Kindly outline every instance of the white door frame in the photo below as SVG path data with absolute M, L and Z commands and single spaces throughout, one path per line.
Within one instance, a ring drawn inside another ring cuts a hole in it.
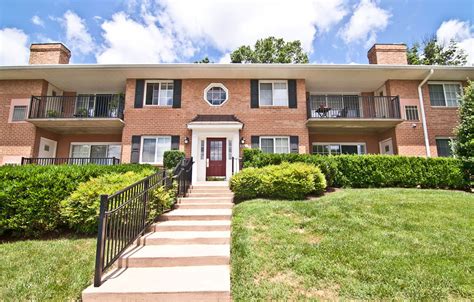
M 239 157 L 240 146 L 239 131 L 242 128 L 243 124 L 238 122 L 193 122 L 188 124 L 188 129 L 192 129 L 191 150 L 191 155 L 194 161 L 194 165 L 192 171 L 192 183 L 206 181 L 206 170 L 207 142 L 207 138 L 226 138 L 226 152 L 225 156 L 226 160 L 226 180 L 229 180 L 232 175 L 232 160 L 229 156 L 229 141 L 232 141 L 232 157 L 237 158 Z M 203 150 L 201 148 L 201 143 L 205 144 Z M 235 172 L 239 167 L 234 167 Z
M 38 156 L 39 158 L 46 157 L 56 157 L 57 147 L 57 141 L 52 140 L 44 137 L 40 137 L 39 148 L 38 152 Z M 43 157 L 42 152 L 44 152 L 42 146 L 46 143 L 50 145 L 54 147 L 53 148 L 54 152 L 50 151 L 47 151 L 53 154 L 53 156 L 44 156 Z
M 388 138 L 388 139 L 383 140 L 379 142 L 379 148 L 380 154 L 383 154 L 394 155 L 394 149 L 393 142 L 392 138 Z M 390 142 L 391 149 L 390 147 L 391 153 L 384 153 L 383 144 L 387 143 Z

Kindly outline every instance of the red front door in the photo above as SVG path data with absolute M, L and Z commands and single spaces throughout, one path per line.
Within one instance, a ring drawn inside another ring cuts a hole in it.
M 226 138 L 207 138 L 207 159 L 206 157 L 207 162 L 206 177 L 226 177 Z

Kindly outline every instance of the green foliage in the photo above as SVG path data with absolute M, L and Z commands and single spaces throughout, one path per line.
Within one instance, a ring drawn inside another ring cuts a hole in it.
M 235 194 L 236 199 L 241 200 L 259 197 L 268 198 L 279 198 L 295 200 L 304 198 L 310 194 L 322 194 L 327 185 L 324 176 L 319 169 L 313 165 L 302 163 L 283 163 L 280 165 L 272 165 L 261 168 L 246 168 L 232 177 L 230 184 L 232 190 Z
M 164 167 L 167 169 L 171 169 L 175 168 L 178 163 L 183 159 L 185 158 L 185 153 L 181 151 L 177 150 L 171 150 L 169 151 L 165 151 L 164 154 L 164 160 L 163 158 Z
M 195 63 L 202 64 L 215 63 L 211 61 L 210 61 L 208 57 L 206 55 L 206 57 L 198 61 L 193 62 Z
M 48 232 L 54 231 L 64 226 L 61 222 L 60 214 L 60 202 L 69 196 L 80 184 L 98 176 L 110 173 L 123 173 L 129 171 L 140 171 L 152 167 L 147 165 L 125 165 L 103 166 L 90 164 L 81 166 L 76 165 L 40 166 L 33 165 L 19 166 L 0 166 L 0 234 L 7 232 L 16 235 L 36 236 Z
M 326 178 L 328 186 L 365 188 L 370 187 L 412 187 L 466 189 L 469 181 L 462 171 L 463 164 L 461 160 L 450 158 L 430 158 L 384 155 L 349 155 L 327 156 L 304 154 L 266 154 L 259 151 L 250 151 L 244 150 L 244 167 L 261 167 L 278 164 L 285 162 L 301 162 L 313 164 L 321 169 Z
M 148 202 L 149 208 L 149 217 L 153 220 L 161 214 L 166 210 L 170 209 L 176 201 L 176 197 L 178 186 L 177 182 L 175 180 L 169 189 L 164 186 L 160 186 L 154 190 L 152 196 L 154 197 Z
M 93 178 L 88 181 L 81 183 L 75 191 L 67 198 L 61 202 L 60 214 L 64 222 L 71 229 L 78 233 L 89 234 L 95 234 L 97 231 L 100 206 L 100 195 L 105 194 L 110 195 L 152 174 L 155 171 L 148 169 L 138 172 L 131 171 L 124 173 L 112 173 Z
M 467 56 L 464 51 L 460 48 L 454 40 L 451 40 L 448 45 L 443 45 L 438 42 L 436 36 L 434 35 L 422 41 L 421 45 L 417 42 L 412 45 L 408 50 L 407 54 L 408 64 L 413 65 L 465 65 L 467 61 Z M 423 53 L 420 53 L 422 47 Z
M 254 49 L 249 46 L 244 45 L 233 51 L 230 56 L 232 63 L 309 63 L 308 54 L 304 52 L 301 46 L 301 42 L 298 40 L 286 42 L 281 38 L 276 38 L 272 36 L 267 38 L 258 40 L 255 44 Z
M 456 138 L 454 146 L 455 155 L 464 162 L 464 170 L 468 177 L 474 175 L 474 81 L 469 81 L 467 86 L 464 91 L 464 94 L 460 102 L 459 112 L 460 122 L 456 129 Z

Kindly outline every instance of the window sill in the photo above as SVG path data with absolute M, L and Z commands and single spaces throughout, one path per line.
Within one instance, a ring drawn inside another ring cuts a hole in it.
M 431 106 L 432 109 L 448 109 L 455 110 L 459 109 L 459 106 Z
M 173 108 L 172 105 L 143 105 L 143 108 Z
M 289 106 L 285 105 L 287 106 L 282 106 L 266 105 L 259 105 L 259 108 L 258 108 L 254 108 L 257 109 L 261 108 L 262 109 L 297 109 L 295 108 L 289 108 Z

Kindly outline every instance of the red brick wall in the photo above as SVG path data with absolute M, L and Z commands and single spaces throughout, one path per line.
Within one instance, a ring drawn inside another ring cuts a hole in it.
M 8 119 L 10 110 L 10 104 L 12 99 L 29 99 L 33 95 L 41 95 L 47 92 L 47 82 L 43 80 L 5 80 L 0 82 L 0 166 L 3 162 L 5 156 L 5 159 L 12 156 L 28 157 L 33 155 L 33 150 L 35 143 L 35 126 L 29 123 L 8 123 Z
M 418 108 L 418 114 L 420 119 L 418 122 L 410 121 L 405 121 L 396 127 L 397 144 L 400 155 L 426 156 L 426 152 L 421 119 L 421 111 L 418 96 L 418 86 L 421 81 L 411 80 L 389 80 L 386 84 L 388 95 L 400 95 L 400 102 L 403 118 L 405 115 L 405 105 L 416 105 Z M 458 123 L 458 108 L 452 108 L 442 107 L 444 108 L 431 107 L 428 86 L 426 83 L 422 88 L 430 148 L 432 156 L 437 156 L 436 145 L 436 137 L 447 136 L 452 137 L 454 129 Z
M 368 52 L 368 59 L 370 64 L 388 64 L 403 65 L 407 65 L 407 56 L 406 52 L 407 50 L 406 45 L 402 44 L 375 44 Z
M 191 140 L 192 132 L 187 129 L 187 123 L 198 114 L 233 114 L 244 123 L 244 127 L 240 134 L 250 147 L 251 135 L 299 135 L 300 152 L 308 152 L 309 148 L 308 130 L 305 124 L 306 120 L 306 92 L 304 80 L 297 80 L 297 102 L 298 108 L 293 109 L 287 108 L 250 108 L 250 80 L 239 80 L 191 79 L 182 81 L 182 95 L 181 108 L 170 108 L 154 107 L 134 108 L 135 90 L 135 79 L 128 79 L 126 87 L 125 124 L 122 137 L 123 145 L 122 158 L 125 162 L 130 160 L 131 139 L 132 135 L 180 135 L 180 149 L 185 150 L 186 154 L 190 155 L 191 143 L 184 145 L 183 140 L 186 135 Z M 204 89 L 211 83 L 223 83 L 229 92 L 229 100 L 221 106 L 215 107 L 209 105 L 203 98 Z

